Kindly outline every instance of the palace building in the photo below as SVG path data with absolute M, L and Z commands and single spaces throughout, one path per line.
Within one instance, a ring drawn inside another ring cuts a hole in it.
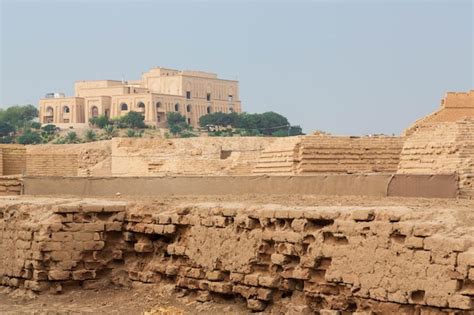
M 80 124 L 87 124 L 90 118 L 102 115 L 112 118 L 121 116 L 131 111 L 139 112 L 143 114 L 146 124 L 161 127 L 166 127 L 166 112 L 178 112 L 185 116 L 189 125 L 197 127 L 201 116 L 214 112 L 241 112 L 241 103 L 239 97 L 238 81 L 221 79 L 215 74 L 197 71 L 182 71 L 158 67 L 144 73 L 141 80 L 133 81 L 104 80 L 94 81 L 79 81 L 75 83 L 75 96 L 67 97 L 61 93 L 48 93 L 39 103 L 39 112 L 40 122 L 44 124 L 54 124 L 60 126 L 72 126 Z

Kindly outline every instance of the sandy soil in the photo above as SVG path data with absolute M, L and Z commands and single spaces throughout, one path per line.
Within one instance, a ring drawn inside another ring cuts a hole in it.
M 207 302 L 197 302 L 195 295 L 187 295 L 185 291 L 175 292 L 172 285 L 157 286 L 156 284 L 152 285 L 141 284 L 130 288 L 111 288 L 104 290 L 70 290 L 58 295 L 46 294 L 36 295 L 30 292 L 22 290 L 13 290 L 5 288 L 0 288 L 0 314 L 33 314 L 37 315 L 82 314 L 122 314 L 132 315 L 139 314 L 152 315 L 209 314 L 249 314 L 244 302 L 237 299 L 229 300 L 215 300 Z

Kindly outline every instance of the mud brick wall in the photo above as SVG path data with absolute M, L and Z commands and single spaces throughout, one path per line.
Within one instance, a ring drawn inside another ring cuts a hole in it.
M 29 154 L 26 163 L 27 175 L 34 176 L 78 176 L 78 154 L 62 154 L 58 152 L 52 152 L 54 153 L 34 154 Z
M 283 175 L 291 175 L 296 174 L 296 170 L 299 160 L 299 156 L 300 144 L 303 137 L 286 137 L 282 138 L 278 138 L 264 150 L 260 155 L 253 170 L 253 174 Z
M 209 293 L 244 297 L 250 309 L 259 311 L 286 297 L 295 296 L 293 312 L 303 305 L 312 310 L 375 311 L 385 313 L 414 313 L 418 311 L 469 310 L 473 309 L 474 267 L 473 236 L 465 231 L 454 238 L 442 235 L 442 226 L 433 222 L 414 220 L 408 208 L 381 209 L 355 208 L 340 209 L 336 208 L 290 209 L 273 208 L 260 209 L 208 208 L 180 208 L 176 213 L 140 214 L 129 211 L 126 220 L 127 240 L 134 244 L 135 251 L 143 260 L 127 266 L 131 280 L 147 283 L 168 280 L 180 287 L 197 292 L 199 299 L 206 299 Z
M 76 203 L 57 206 L 53 205 L 31 205 L 19 203 L 0 206 L 0 284 L 5 286 L 26 288 L 35 291 L 43 291 L 60 292 L 64 284 L 70 285 L 74 284 L 81 285 L 85 288 L 93 288 L 97 286 L 97 279 L 102 278 L 100 284 L 104 285 L 104 275 L 109 273 L 115 262 L 121 260 L 121 251 L 114 250 L 118 239 L 115 234 L 120 233 L 125 208 L 123 204 L 116 203 L 100 204 L 88 204 Z
M 0 196 L 11 195 L 20 195 L 22 192 L 22 181 L 20 177 L 8 176 L 0 176 Z
M 0 175 L 20 175 L 24 173 L 26 168 L 26 146 L 20 145 L 0 144 L 1 157 L 2 161 L 2 172 Z
M 112 140 L 112 175 L 117 176 L 149 176 L 172 175 L 246 175 L 250 174 L 261 152 L 266 147 L 275 140 L 275 138 L 253 137 L 199 137 L 190 139 L 148 139 L 116 138 Z
M 339 311 L 407 314 L 456 312 L 465 313 L 474 309 L 474 237 L 465 213 L 436 209 L 413 209 L 401 207 L 287 207 L 276 205 L 195 204 L 191 206 L 175 206 L 163 204 L 129 204 L 126 210 L 122 203 L 88 200 L 73 202 L 58 201 L 47 204 L 30 204 L 12 199 L 0 201 L 0 280 L 2 285 L 27 288 L 37 291 L 60 291 L 66 286 L 76 285 L 86 289 L 96 288 L 113 283 L 171 283 L 204 302 L 216 295 L 245 299 L 249 309 L 259 311 L 283 305 L 288 313 L 315 312 L 335 315 Z
M 464 121 L 420 125 L 417 131 L 407 138 L 400 156 L 400 162 L 397 173 L 402 174 L 455 174 L 459 175 L 459 188 L 460 192 L 459 197 L 472 199 L 474 196 L 474 162 L 472 158 L 474 152 L 474 120 L 466 120 Z
M 448 92 L 441 101 L 440 108 L 436 111 L 418 120 L 411 126 L 404 131 L 404 134 L 408 136 L 412 134 L 421 128 L 426 125 L 432 124 L 461 121 L 465 119 L 472 119 L 474 116 L 474 90 L 467 92 Z
M 299 174 L 330 173 L 362 173 L 383 172 L 392 173 L 396 171 L 399 162 L 399 158 L 402 148 L 404 139 L 400 137 L 334 137 L 330 136 L 310 135 L 302 138 L 299 150 L 298 164 L 295 171 Z

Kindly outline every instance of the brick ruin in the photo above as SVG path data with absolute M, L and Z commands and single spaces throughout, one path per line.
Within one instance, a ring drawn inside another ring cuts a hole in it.
M 74 288 L 95 289 L 114 284 L 126 285 L 135 282 L 154 284 L 170 283 L 195 295 L 197 300 L 206 301 L 216 295 L 243 298 L 252 311 L 270 311 L 277 306 L 288 314 L 345 311 L 350 313 L 371 311 L 376 314 L 425 314 L 465 313 L 474 308 L 474 237 L 472 225 L 460 219 L 470 213 L 470 209 L 426 208 L 417 210 L 404 206 L 368 207 L 336 206 L 311 206 L 287 207 L 280 205 L 239 204 L 231 203 L 154 204 L 87 199 L 41 199 L 33 201 L 24 198 L 0 199 L 0 283 L 5 286 L 27 288 L 36 292 L 59 292 Z
M 474 120 L 464 119 L 471 109 L 471 93 L 448 94 L 440 111 L 417 123 L 402 137 L 340 137 L 315 135 L 281 138 L 244 137 L 240 138 L 150 139 L 115 138 L 109 141 L 72 145 L 0 146 L 0 286 L 25 289 L 40 293 L 59 293 L 70 290 L 98 289 L 110 286 L 131 286 L 140 283 L 156 286 L 171 285 L 202 302 L 220 296 L 245 302 L 249 310 L 256 312 L 298 314 L 474 314 L 474 218 L 472 213 L 474 192 L 473 176 Z M 120 184 L 138 189 L 156 185 L 168 186 L 165 195 L 120 195 Z M 26 195 L 28 179 L 37 186 L 51 185 L 59 189 L 50 197 Z M 71 193 L 61 196 L 59 187 L 78 179 Z M 114 188 L 101 190 L 102 199 L 90 198 L 91 192 L 101 191 L 100 185 Z M 444 199 L 394 198 L 389 196 L 452 198 Z M 167 199 L 171 195 L 190 191 L 195 194 Z M 319 188 L 324 197 L 313 200 Z M 364 194 L 352 199 L 344 194 Z M 277 187 L 282 196 L 273 195 Z

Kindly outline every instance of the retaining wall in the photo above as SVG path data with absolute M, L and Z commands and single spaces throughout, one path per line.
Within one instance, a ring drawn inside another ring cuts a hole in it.
M 339 195 L 386 196 L 426 197 L 435 198 L 456 198 L 458 191 L 458 181 L 456 175 L 416 175 L 366 174 L 299 176 L 220 176 L 192 177 L 188 176 L 170 177 L 108 177 L 104 178 L 66 177 L 27 177 L 23 178 L 25 195 L 65 195 L 88 196 L 114 196 L 117 192 L 123 195 L 148 196 L 195 195 L 223 195 L 230 194 L 234 195 L 253 194 L 288 194 Z

